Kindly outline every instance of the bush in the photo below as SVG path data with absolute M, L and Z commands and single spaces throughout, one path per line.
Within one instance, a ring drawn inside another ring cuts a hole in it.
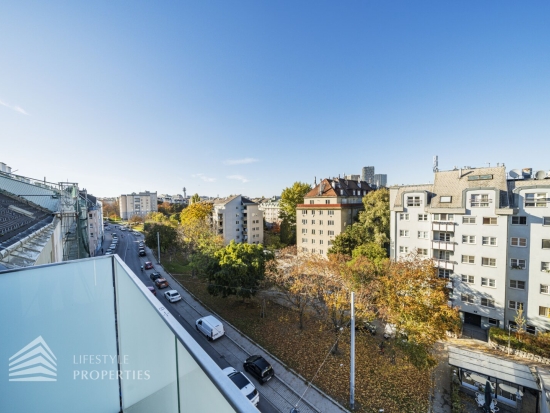
M 508 346 L 508 341 L 510 338 L 510 349 L 518 350 L 544 357 L 550 358 L 550 333 L 540 333 L 536 335 L 526 334 L 528 333 L 522 335 L 522 341 L 518 340 L 515 333 L 513 332 L 509 335 L 508 331 L 497 327 L 491 327 L 489 333 L 490 339 L 500 345 Z

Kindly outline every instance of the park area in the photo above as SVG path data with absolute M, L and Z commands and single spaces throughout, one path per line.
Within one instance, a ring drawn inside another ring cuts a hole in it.
M 225 298 L 212 296 L 207 292 L 206 283 L 188 274 L 173 274 L 186 288 L 212 310 L 221 316 L 305 378 L 311 381 L 326 357 L 326 362 L 314 380 L 314 384 L 349 409 L 350 331 L 346 328 L 340 335 L 337 354 L 327 356 L 336 339 L 334 331 L 328 329 L 326 325 L 312 316 L 307 317 L 304 330 L 300 330 L 297 313 L 260 295 L 244 302 L 239 298 L 232 296 Z M 356 411 L 367 412 L 378 412 L 383 408 L 385 413 L 398 412 L 427 412 L 431 383 L 429 370 L 419 371 L 407 361 L 399 350 L 386 341 L 383 355 L 379 349 L 382 333 L 372 336 L 365 332 L 358 332 L 356 336 Z M 262 317 L 262 306 L 266 317 Z

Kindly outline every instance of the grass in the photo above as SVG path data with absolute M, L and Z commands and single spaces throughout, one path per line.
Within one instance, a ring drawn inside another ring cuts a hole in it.
M 189 275 L 183 275 L 175 277 L 204 303 L 273 354 L 308 380 L 312 378 L 325 359 L 335 340 L 335 334 L 319 321 L 313 318 L 307 318 L 304 330 L 300 330 L 296 312 L 266 299 L 266 318 L 261 317 L 261 303 L 258 298 L 245 302 L 234 297 L 222 298 L 209 295 L 204 282 Z M 356 337 L 356 411 L 367 412 L 377 412 L 383 408 L 386 413 L 394 412 L 421 413 L 427 412 L 430 387 L 430 372 L 418 370 L 408 363 L 400 351 L 388 345 L 383 355 L 377 350 L 382 335 L 374 336 L 360 333 Z M 345 330 L 340 338 L 339 351 L 336 355 L 330 355 L 314 383 L 331 396 L 345 406 L 349 406 L 349 372 L 350 364 L 349 331 Z M 395 354 L 394 363 L 389 356 Z

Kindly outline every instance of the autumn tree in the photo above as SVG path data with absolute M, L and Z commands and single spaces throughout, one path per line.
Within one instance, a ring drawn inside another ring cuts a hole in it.
M 174 247 L 176 243 L 177 235 L 176 230 L 172 226 L 159 223 L 147 225 L 145 232 L 145 242 L 149 247 L 153 249 L 157 247 L 158 243 L 157 237 L 157 233 L 159 233 L 160 241 L 160 247 L 163 252 L 170 248 Z
M 116 197 L 114 202 L 110 203 L 104 201 L 103 204 L 103 216 L 115 219 L 120 218 L 120 211 L 118 198 L 117 200 Z
M 209 293 L 215 296 L 220 295 L 224 297 L 231 295 L 235 295 L 244 299 L 254 296 L 265 274 L 265 265 L 267 257 L 265 253 L 262 245 L 243 243 L 236 243 L 232 240 L 226 247 L 214 253 L 214 255 L 218 260 L 219 270 L 210 276 L 208 288 Z
M 161 223 L 164 222 L 165 222 L 169 219 L 161 212 L 151 212 L 147 214 L 146 219 L 152 221 Z
M 197 194 L 199 193 L 195 193 L 190 199 L 190 204 L 192 204 L 199 203 L 201 200 L 199 195 Z
M 142 217 L 138 215 L 133 215 L 129 220 L 130 223 L 135 224 L 143 223 L 143 221 L 144 221 Z
M 298 204 L 304 204 L 304 196 L 311 190 L 311 186 L 306 183 L 296 182 L 290 187 L 286 188 L 282 191 L 280 203 L 280 217 L 288 226 L 289 233 L 288 236 L 288 240 L 284 240 L 284 242 L 290 241 L 289 243 L 295 244 L 296 240 L 296 208 Z
M 461 323 L 458 310 L 448 306 L 448 291 L 446 287 L 446 280 L 438 277 L 432 262 L 412 255 L 406 259 L 390 263 L 385 274 L 376 279 L 377 289 L 375 303 L 378 310 L 378 316 L 386 323 L 392 325 L 400 337 L 395 343 L 405 349 L 411 362 L 419 368 L 428 368 L 434 366 L 435 360 L 431 353 L 435 341 L 446 339 L 446 331 L 459 332 Z

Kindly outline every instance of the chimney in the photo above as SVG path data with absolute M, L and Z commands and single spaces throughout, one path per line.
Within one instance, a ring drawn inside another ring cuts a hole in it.
M 459 168 L 458 171 L 459 172 L 458 176 L 459 180 L 462 176 L 462 168 Z

